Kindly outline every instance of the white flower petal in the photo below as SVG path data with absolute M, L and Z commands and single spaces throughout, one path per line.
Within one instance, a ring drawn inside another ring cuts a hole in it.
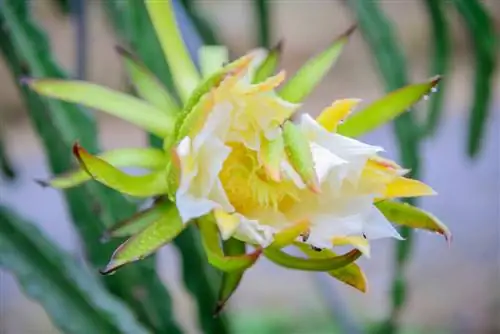
M 263 247 L 267 247 L 273 242 L 275 229 L 269 226 L 264 225 L 260 224 L 258 220 L 254 219 L 249 219 L 244 216 L 240 214 L 234 214 L 240 218 L 240 223 L 237 229 L 236 233 L 239 238 L 258 244 Z
M 396 229 L 392 225 L 378 209 L 373 205 L 369 214 L 365 217 L 365 221 L 363 229 L 365 236 L 369 239 L 391 238 L 395 238 L 400 240 L 404 240 L 403 239 Z
M 192 219 L 200 217 L 208 213 L 212 210 L 216 208 L 220 207 L 220 205 L 208 199 L 204 198 L 194 198 L 190 193 L 182 194 L 176 193 L 176 205 L 183 223 L 186 223 Z

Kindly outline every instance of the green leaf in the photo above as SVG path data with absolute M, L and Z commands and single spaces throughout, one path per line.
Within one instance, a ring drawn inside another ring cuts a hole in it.
M 439 82 L 441 77 L 437 76 L 423 83 L 409 85 L 400 89 L 394 91 L 390 93 L 361 110 L 352 116 L 346 119 L 344 123 L 338 125 L 337 132 L 345 136 L 354 137 L 361 136 L 390 121 L 408 109 L 424 97 L 429 95 L 431 91 Z
M 266 79 L 274 74 L 279 64 L 281 57 L 283 44 L 280 40 L 280 42 L 270 50 L 266 57 L 257 67 L 255 71 L 254 76 L 251 83 L 256 84 L 265 81 Z
M 88 153 L 88 152 L 77 143 L 73 147 L 73 153 L 79 161 L 81 166 L 97 181 L 111 188 L 128 195 L 140 197 L 149 197 L 163 194 L 167 192 L 167 183 L 164 171 L 153 172 L 145 175 L 135 176 L 127 174 L 118 169 L 101 159 Z
M 467 29 L 474 44 L 475 64 L 474 96 L 469 121 L 468 144 L 467 150 L 470 157 L 473 157 L 479 153 L 483 137 L 484 137 L 486 120 L 488 119 L 492 89 L 494 85 L 495 71 L 499 57 L 500 44 L 498 38 L 498 33 L 495 28 L 495 24 L 493 18 L 488 12 L 481 2 L 476 0 L 453 0 L 452 3 L 456 8 L 466 24 Z
M 148 225 L 137 234 L 133 236 L 117 248 L 110 261 L 101 272 L 106 275 L 129 263 L 143 259 L 174 239 L 185 227 L 181 220 L 177 210 L 174 204 L 170 202 L 170 205 L 164 207 L 159 219 Z
M 355 29 L 357 27 L 354 26 L 350 28 L 333 42 L 331 46 L 305 63 L 298 71 L 295 75 L 286 82 L 278 93 L 284 100 L 294 103 L 302 102 L 314 89 L 320 82 L 335 63 L 340 55 L 343 48 L 348 41 L 349 37 Z
M 333 277 L 344 283 L 349 285 L 362 292 L 367 292 L 367 280 L 365 275 L 359 266 L 355 263 L 351 263 L 341 268 L 329 271 L 328 274 Z M 327 249 L 317 250 L 313 250 L 310 245 L 298 242 L 294 242 L 294 245 L 310 258 L 322 259 L 327 258 L 331 258 L 337 256 L 334 252 Z
M 122 56 L 126 70 L 139 96 L 165 113 L 172 119 L 176 118 L 178 113 L 181 111 L 175 99 L 151 71 L 135 56 L 121 47 L 116 47 L 117 52 Z
M 101 239 L 101 240 L 105 241 L 110 238 L 129 237 L 139 232 L 149 225 L 162 218 L 162 217 L 168 210 L 170 203 L 165 202 L 164 199 L 159 198 L 150 208 L 137 213 L 131 217 L 120 222 L 114 225 L 105 231 Z
M 218 300 L 214 312 L 214 316 L 218 316 L 225 306 L 230 297 L 231 297 L 239 285 L 242 279 L 244 273 L 246 269 L 243 270 L 230 272 L 225 272 L 223 273 L 220 287 L 219 291 Z M 229 256 L 239 256 L 245 254 L 246 250 L 245 243 L 239 240 L 233 238 L 229 238 L 228 240 L 223 241 L 223 245 L 224 255 Z
M 309 142 L 302 131 L 291 121 L 286 121 L 283 126 L 283 136 L 285 147 L 285 151 L 288 157 L 290 163 L 294 169 L 300 176 L 304 182 L 313 192 L 318 193 L 320 192 L 320 187 L 316 172 L 314 168 L 314 163 Z
M 406 226 L 412 228 L 422 229 L 434 232 L 442 235 L 450 242 L 452 236 L 450 230 L 436 217 L 430 213 L 406 203 L 385 200 L 375 203 L 376 207 L 380 210 L 389 221 L 395 224 Z
M 439 124 L 442 115 L 445 92 L 446 75 L 450 67 L 451 45 L 452 42 L 446 19 L 445 2 L 432 0 L 424 0 L 425 4 L 430 17 L 432 31 L 431 29 L 430 37 L 433 42 L 432 53 L 433 51 L 433 59 L 431 69 L 431 74 L 440 74 L 443 78 L 439 85 L 439 90 L 432 95 L 432 98 L 429 102 L 429 109 L 425 127 L 425 134 L 430 136 L 434 134 Z
M 167 115 L 155 107 L 143 101 L 129 95 L 101 86 L 87 82 L 81 81 L 60 80 L 52 79 L 27 79 L 22 81 L 38 93 L 45 96 L 62 100 L 68 102 L 77 103 L 106 112 L 129 122 L 155 134 L 161 137 L 165 137 L 171 133 L 175 120 L 174 115 Z
M 107 151 L 96 156 L 100 159 L 115 167 L 135 167 L 144 168 L 150 170 L 158 170 L 166 167 L 166 159 L 164 151 L 153 148 L 129 148 L 125 149 L 118 149 Z M 74 187 L 92 179 L 92 177 L 85 169 L 79 168 L 78 169 L 70 171 L 46 181 L 44 180 L 37 180 L 37 182 L 43 186 L 48 186 L 62 189 Z
M 216 223 L 213 219 L 203 218 L 198 220 L 198 226 L 200 230 L 202 239 L 202 243 L 206 253 L 209 263 L 213 266 L 222 271 L 227 272 L 240 271 L 251 267 L 259 257 L 262 252 L 260 248 L 252 253 L 239 256 L 225 256 L 223 250 L 220 246 L 220 239 Z
M 34 226 L 3 206 L 0 206 L 0 267 L 9 271 L 15 276 L 23 290 L 28 296 L 41 304 L 56 326 L 65 333 L 77 334 L 98 333 L 149 333 L 135 319 L 134 314 L 109 293 L 98 280 L 74 259 L 60 249 L 53 243 Z
M 172 0 L 158 1 L 146 0 L 146 7 L 157 35 L 170 69 L 172 73 L 174 82 L 181 98 L 185 103 L 188 99 L 200 80 L 200 76 L 190 56 L 180 33 L 173 9 Z
M 93 152 L 98 152 L 95 121 L 90 112 L 77 106 L 52 99 L 44 99 L 24 86 L 17 86 L 28 109 L 31 121 L 42 142 L 48 162 L 53 174 L 57 175 L 73 168 L 73 159 L 71 155 L 72 144 L 77 140 Z M 54 61 L 46 38 L 31 20 L 27 12 L 27 1 L 3 0 L 0 15 L 0 26 L 5 28 L 0 30 L 0 49 L 15 81 L 22 76 L 49 77 L 65 78 L 65 74 Z M 135 207 L 118 193 L 94 182 L 90 182 L 77 189 L 70 189 L 64 193 L 71 216 L 84 244 L 84 249 L 94 269 L 105 265 L 109 255 L 118 244 L 114 242 L 103 245 L 98 241 L 105 226 L 110 226 L 135 212 Z M 130 268 L 125 268 L 118 273 L 104 280 L 110 291 L 124 300 L 135 313 L 140 321 L 155 332 L 181 333 L 173 317 L 170 297 L 154 268 L 154 259 L 152 258 Z
M 269 247 L 264 250 L 264 254 L 268 259 L 277 264 L 288 268 L 306 271 L 329 271 L 338 269 L 346 266 L 354 262 L 362 255 L 360 251 L 356 249 L 352 250 L 345 254 L 328 258 L 322 258 L 306 259 L 292 256 L 278 249 Z
M 229 58 L 229 51 L 226 46 L 212 45 L 210 46 L 202 46 L 199 50 L 199 59 L 201 72 L 203 77 L 205 78 L 209 77 L 218 71 L 228 62 Z

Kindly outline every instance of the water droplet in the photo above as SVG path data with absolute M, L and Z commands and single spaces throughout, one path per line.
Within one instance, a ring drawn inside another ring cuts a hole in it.
M 424 95 L 423 98 L 426 102 L 429 98 L 429 96 L 428 95 Z
M 438 88 L 436 87 L 432 87 L 431 90 L 432 93 L 436 93 L 438 90 Z

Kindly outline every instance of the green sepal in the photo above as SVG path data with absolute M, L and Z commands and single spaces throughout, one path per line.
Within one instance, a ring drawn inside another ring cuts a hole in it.
M 222 276 L 221 285 L 219 291 L 218 299 L 216 307 L 214 311 L 214 316 L 218 316 L 218 314 L 222 311 L 230 297 L 231 297 L 236 290 L 240 283 L 244 273 L 246 269 L 242 269 L 244 270 L 229 272 L 223 272 Z M 223 247 L 224 255 L 229 256 L 240 256 L 245 254 L 246 250 L 245 243 L 241 241 L 234 238 L 230 238 L 230 239 L 223 241 Z
M 287 268 L 306 271 L 329 271 L 339 269 L 353 263 L 363 254 L 357 249 L 352 250 L 345 254 L 328 258 L 322 258 L 306 259 L 293 256 L 286 253 L 278 249 L 270 247 L 263 250 L 264 254 L 268 259 L 277 264 Z
M 185 228 L 186 224 L 183 224 L 176 207 L 173 203 L 170 203 L 162 208 L 163 212 L 157 220 L 147 226 L 138 233 L 130 238 L 117 248 L 113 254 L 111 259 L 107 266 L 99 271 L 104 275 L 110 274 L 126 264 L 143 259 L 154 252 L 158 249 L 172 240 Z
M 256 84 L 265 81 L 266 79 L 274 74 L 279 64 L 281 58 L 283 46 L 283 42 L 281 41 L 273 47 L 266 56 L 264 60 L 259 64 L 255 70 L 252 80 L 252 84 Z
M 297 72 L 292 78 L 287 81 L 278 93 L 278 95 L 287 101 L 294 103 L 302 102 L 316 87 L 335 63 L 353 31 L 355 30 L 356 26 L 353 26 L 335 40 L 327 49 L 306 62 Z
M 328 271 L 328 274 L 333 277 L 344 283 L 349 285 L 362 292 L 367 292 L 367 280 L 365 275 L 361 269 L 357 264 L 353 262 L 343 267 L 336 269 Z M 293 242 L 294 246 L 301 250 L 305 254 L 309 257 L 317 259 L 332 258 L 338 256 L 332 251 L 327 249 L 317 250 L 312 249 L 310 245 L 303 243 L 297 242 Z
M 447 226 L 442 223 L 439 219 L 430 213 L 407 203 L 386 200 L 375 203 L 375 205 L 389 221 L 395 224 L 405 226 L 412 228 L 427 230 L 433 232 L 443 235 L 448 242 L 451 242 L 452 235 Z
M 200 230 L 202 239 L 202 243 L 206 253 L 209 263 L 216 268 L 224 272 L 231 272 L 244 270 L 252 266 L 259 257 L 262 252 L 260 248 L 251 253 L 237 256 L 225 256 L 223 250 L 220 245 L 220 239 L 218 230 L 215 221 L 207 216 L 198 220 L 198 226 Z
M 316 172 L 311 149 L 309 141 L 303 132 L 291 121 L 285 121 L 282 128 L 286 154 L 291 165 L 294 169 L 297 172 L 309 189 L 316 193 L 320 193 L 320 187 Z
M 352 137 L 356 137 L 361 136 L 390 121 L 405 111 L 426 96 L 431 93 L 432 89 L 441 81 L 441 76 L 436 76 L 423 83 L 412 84 L 396 90 L 377 100 L 345 120 L 344 123 L 338 125 L 337 132 L 342 135 Z

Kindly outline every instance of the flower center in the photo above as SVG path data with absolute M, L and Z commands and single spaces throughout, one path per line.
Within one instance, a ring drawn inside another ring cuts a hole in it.
M 231 203 L 237 211 L 243 214 L 248 214 L 264 208 L 270 208 L 277 210 L 282 202 L 292 200 L 298 196 L 299 189 L 296 188 L 292 181 L 286 180 L 279 182 L 272 181 L 268 178 L 258 160 L 256 152 L 248 149 L 243 144 L 237 143 L 227 144 L 232 147 L 232 151 L 224 163 L 219 176 L 226 193 Z

